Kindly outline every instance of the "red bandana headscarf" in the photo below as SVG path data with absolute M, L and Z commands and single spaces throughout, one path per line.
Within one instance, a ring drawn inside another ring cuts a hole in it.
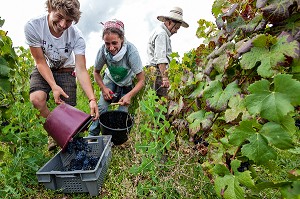
M 115 28 L 121 30 L 124 34 L 124 25 L 122 21 L 115 19 L 108 21 L 104 23 L 104 30 L 108 28 Z

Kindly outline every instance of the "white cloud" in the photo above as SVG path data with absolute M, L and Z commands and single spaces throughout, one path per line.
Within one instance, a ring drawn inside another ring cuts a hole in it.
M 205 19 L 210 21 L 214 21 L 211 11 L 212 5 L 214 0 L 141 0 L 111 0 L 109 1 L 81 0 L 82 16 L 78 25 L 85 36 L 87 47 L 86 51 L 87 67 L 93 65 L 98 49 L 102 43 L 102 26 L 99 22 L 104 22 L 109 19 L 117 18 L 123 21 L 125 25 L 125 37 L 138 48 L 142 60 L 145 65 L 147 59 L 146 50 L 146 46 L 150 32 L 154 27 L 160 23 L 156 17 L 159 15 L 167 14 L 173 6 L 180 6 L 183 10 L 183 19 L 191 26 L 188 28 L 180 28 L 177 34 L 171 37 L 173 50 L 183 56 L 183 53 L 199 46 L 201 42 L 195 35 L 198 27 L 197 21 L 200 19 Z M 10 0 L 5 3 L 6 5 L 0 7 L 0 17 L 6 20 L 2 29 L 8 31 L 8 34 L 12 39 L 14 46 L 22 46 L 26 47 L 23 28 L 25 23 L 31 18 L 46 12 L 45 5 L 45 1 L 41 0 L 34 0 L 24 1 Z

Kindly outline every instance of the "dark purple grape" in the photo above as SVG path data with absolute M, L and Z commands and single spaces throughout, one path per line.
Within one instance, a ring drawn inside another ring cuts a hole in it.
M 83 170 L 94 170 L 99 160 L 99 157 L 94 157 L 87 154 L 91 152 L 92 152 L 92 147 L 88 145 L 87 141 L 81 137 L 78 137 L 73 139 L 73 140 L 69 142 L 66 148 L 66 152 L 70 154 L 76 153 L 75 154 L 76 156 L 70 161 L 69 165 L 66 166 L 62 168 L 62 171 L 66 171 Z
M 250 163 L 248 162 L 242 162 L 240 166 L 237 170 L 240 172 L 243 172 L 249 169 L 250 165 Z

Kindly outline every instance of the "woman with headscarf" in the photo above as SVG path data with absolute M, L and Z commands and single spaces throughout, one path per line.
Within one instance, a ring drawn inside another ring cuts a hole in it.
M 94 77 L 101 90 L 100 98 L 98 104 L 100 114 L 108 110 L 109 103 L 116 102 L 120 105 L 119 110 L 128 112 L 128 106 L 131 102 L 131 98 L 135 96 L 143 87 L 145 82 L 145 77 L 141 60 L 137 49 L 133 44 L 126 40 L 125 36 L 124 25 L 122 21 L 114 19 L 104 23 L 104 28 L 102 36 L 104 43 L 100 48 L 97 54 L 95 62 Z M 89 135 L 95 136 L 99 134 L 100 130 L 100 126 L 99 121 L 94 121 L 90 127 L 89 131 Z M 105 72 L 103 77 L 99 74 L 106 64 Z M 138 82 L 133 86 L 133 81 L 136 76 Z

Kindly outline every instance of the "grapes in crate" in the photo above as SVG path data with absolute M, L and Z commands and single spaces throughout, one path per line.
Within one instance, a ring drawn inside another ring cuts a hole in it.
M 66 153 L 72 154 L 75 153 L 76 157 L 71 160 L 69 164 L 64 167 L 63 166 L 63 171 L 85 170 L 93 170 L 96 166 L 99 160 L 99 157 L 94 157 L 87 154 L 92 151 L 92 148 L 89 146 L 87 141 L 81 137 L 76 137 L 78 138 L 73 138 L 73 140 L 69 142 L 67 147 L 66 148 Z

